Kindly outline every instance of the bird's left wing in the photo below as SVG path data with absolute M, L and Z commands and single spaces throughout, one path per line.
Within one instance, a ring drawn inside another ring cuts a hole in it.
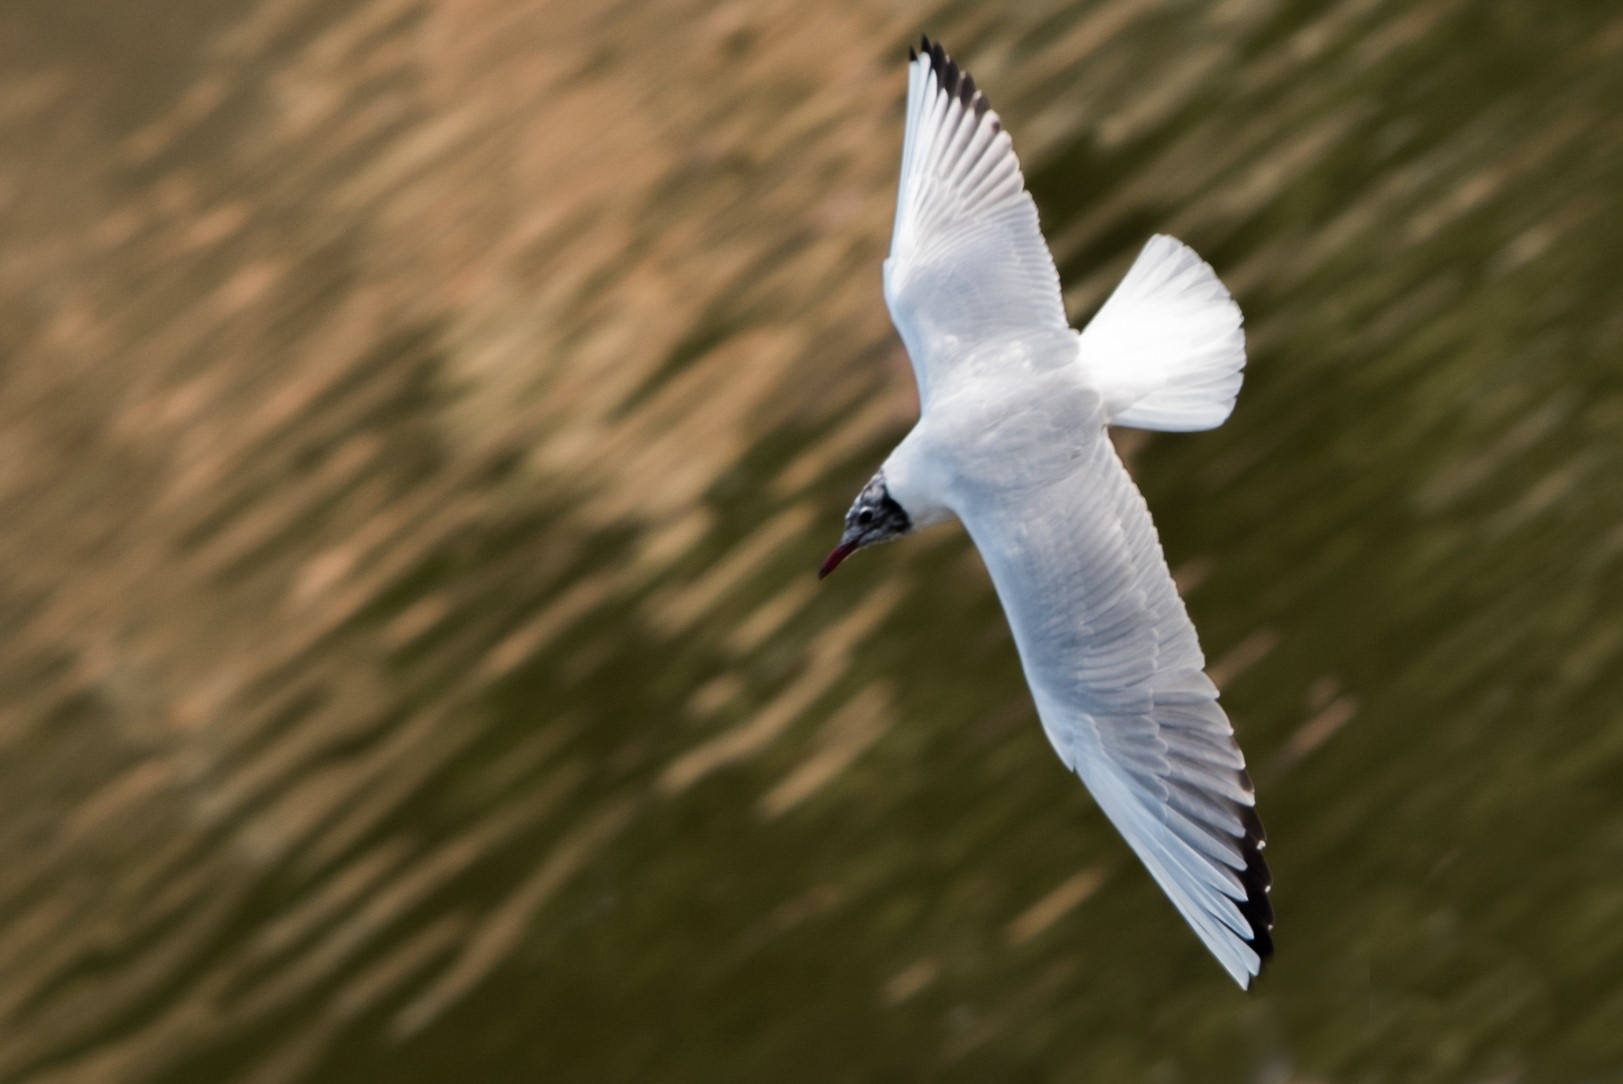
M 926 37 L 910 66 L 906 127 L 891 252 L 884 265 L 885 295 L 893 320 L 908 350 L 924 400 L 950 371 L 997 353 L 982 348 L 1020 342 L 1026 355 L 1068 364 L 1074 360 L 1075 338 L 1067 323 L 1057 274 L 1010 139 L 971 77 Z
M 994 476 L 969 485 L 958 512 L 982 556 L 1006 612 L 1045 731 L 1064 762 L 1079 774 L 1101 807 L 1199 936 L 1239 984 L 1245 987 L 1272 949 L 1268 870 L 1260 852 L 1265 839 L 1240 751 L 1205 668 L 1196 634 L 1166 564 L 1145 502 L 1097 421 L 1081 425 L 1079 410 L 1060 396 L 1043 400 L 1012 429 L 1028 444 L 988 458 Z

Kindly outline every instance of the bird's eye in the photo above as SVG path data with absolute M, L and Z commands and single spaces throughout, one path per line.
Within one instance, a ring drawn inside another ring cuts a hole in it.
M 873 510 L 864 508 L 860 511 L 857 517 L 857 524 L 864 526 L 869 525 L 873 519 Z

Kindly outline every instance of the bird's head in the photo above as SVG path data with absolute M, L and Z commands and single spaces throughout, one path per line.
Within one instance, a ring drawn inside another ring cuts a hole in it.
M 882 470 L 875 475 L 859 494 L 846 515 L 844 531 L 839 543 L 828 555 L 819 572 L 819 579 L 827 576 L 850 555 L 862 548 L 904 536 L 914 530 L 914 524 L 908 514 L 891 495 Z

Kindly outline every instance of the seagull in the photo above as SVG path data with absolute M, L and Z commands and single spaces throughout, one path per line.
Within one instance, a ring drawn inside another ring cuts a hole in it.
M 926 37 L 910 57 L 906 123 L 891 249 L 883 267 L 884 299 L 915 371 L 921 418 L 858 495 L 845 517 L 843 535 L 820 569 L 822 579 L 856 551 L 956 518 L 978 548 L 1006 614 L 1045 735 L 1208 949 L 1244 989 L 1272 952 L 1271 880 L 1250 777 L 1162 550 L 1147 505 L 1107 436 L 1108 425 L 1170 431 L 1210 430 L 1228 418 L 1240 386 L 1245 359 L 1241 312 L 1208 263 L 1171 236 L 1153 236 L 1091 322 L 1078 333 L 1067 322 L 1058 276 L 1008 134 L 969 74 Z

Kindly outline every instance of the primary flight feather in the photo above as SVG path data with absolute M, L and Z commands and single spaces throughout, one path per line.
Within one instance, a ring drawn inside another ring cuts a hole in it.
M 927 38 L 910 63 L 906 126 L 891 251 L 884 265 L 884 296 L 916 373 L 921 419 L 859 495 L 846 517 L 844 535 L 821 569 L 825 576 L 854 551 L 954 517 L 962 522 L 983 557 L 1007 616 L 1046 735 L 1204 943 L 1243 988 L 1272 951 L 1270 881 L 1250 778 L 1161 549 L 1147 506 L 1108 440 L 1107 424 L 1184 431 L 1214 428 L 1231 412 L 1245 363 L 1240 311 L 1214 273 L 1193 251 L 1170 237 L 1154 236 L 1091 323 L 1079 333 L 1068 325 L 1055 268 L 1008 135 L 972 79 Z

